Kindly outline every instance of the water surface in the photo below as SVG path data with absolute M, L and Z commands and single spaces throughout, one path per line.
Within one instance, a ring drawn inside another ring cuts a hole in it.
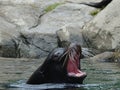
M 89 60 L 82 60 L 82 70 L 86 72 L 87 72 L 87 77 L 84 81 L 84 84 L 64 84 L 66 83 L 60 84 L 55 84 L 49 83 L 49 84 L 33 85 L 29 85 L 25 84 L 25 81 L 18 81 L 15 83 L 10 84 L 10 87 L 6 88 L 6 90 L 47 90 L 45 89 L 50 90 L 120 90 L 120 68 L 118 63 L 110 62 L 97 61 Z

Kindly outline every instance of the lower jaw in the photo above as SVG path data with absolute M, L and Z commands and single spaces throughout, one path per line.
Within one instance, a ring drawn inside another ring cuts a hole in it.
M 83 78 L 87 76 L 88 75 L 76 76 L 69 76 L 68 74 L 68 77 L 73 78 L 78 78 L 76 79 L 80 78 Z
M 87 75 L 83 75 L 79 77 L 72 76 L 68 76 L 69 82 L 70 83 L 79 84 L 83 84 L 83 80 L 85 79 Z

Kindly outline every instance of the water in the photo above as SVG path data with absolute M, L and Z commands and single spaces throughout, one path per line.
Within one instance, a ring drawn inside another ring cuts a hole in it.
M 6 90 L 47 90 L 45 89 L 54 90 L 70 90 L 68 89 L 73 90 L 79 89 L 84 90 L 86 90 L 89 86 L 89 88 L 92 87 L 99 87 L 99 84 L 82 84 L 84 85 L 76 84 L 64 84 L 66 83 L 60 84 L 54 84 L 50 83 L 48 84 L 34 85 L 28 85 L 24 83 L 20 84 L 15 84 L 17 85 L 13 84 L 11 85 L 9 89 Z
M 16 83 L 10 84 L 10 86 L 5 89 L 8 90 L 47 90 L 45 89 L 50 90 L 120 90 L 120 65 L 118 63 L 108 62 L 99 61 L 87 60 L 82 60 L 82 67 L 83 71 L 86 71 L 88 76 L 87 77 L 84 81 L 84 84 L 64 84 L 66 83 L 60 84 L 55 84 L 49 83 L 49 84 L 33 85 L 28 85 L 24 83 L 26 81 L 19 81 Z

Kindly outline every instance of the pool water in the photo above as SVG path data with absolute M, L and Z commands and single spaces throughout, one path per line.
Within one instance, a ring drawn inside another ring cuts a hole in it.
M 66 83 L 60 84 L 52 84 L 52 83 L 37 85 L 29 85 L 25 84 L 25 81 L 18 81 L 15 83 L 10 84 L 5 90 L 47 90 L 45 89 L 50 90 L 120 90 L 120 65 L 118 63 L 110 62 L 97 61 L 91 60 L 84 60 L 83 58 L 82 63 L 82 67 L 81 65 L 83 72 L 84 70 L 87 74 L 87 76 L 85 80 L 84 79 L 84 84 L 64 84 Z

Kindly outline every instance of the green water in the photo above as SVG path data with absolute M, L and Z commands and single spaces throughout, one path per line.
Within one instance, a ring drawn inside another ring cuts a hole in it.
M 88 76 L 87 77 L 85 81 L 83 82 L 86 84 L 92 84 L 90 85 L 95 84 L 99 86 L 88 87 L 90 86 L 88 86 L 86 90 L 120 90 L 120 64 L 112 62 L 95 61 L 92 60 L 85 60 L 83 61 L 84 65 L 83 63 L 84 67 L 83 65 L 84 68 L 82 68 L 86 71 Z
M 82 60 L 82 70 L 86 72 L 87 73 L 87 77 L 84 81 L 84 84 L 82 85 L 77 84 L 75 85 L 76 84 L 71 85 L 65 84 L 48 84 L 33 86 L 28 86 L 24 84 L 25 85 L 21 84 L 19 84 L 17 85 L 16 83 L 17 87 L 19 88 L 12 88 L 10 87 L 5 89 L 8 90 L 41 90 L 45 89 L 49 90 L 47 89 L 54 90 L 120 90 L 120 65 L 118 63 L 108 62 L 97 61 L 89 60 Z

